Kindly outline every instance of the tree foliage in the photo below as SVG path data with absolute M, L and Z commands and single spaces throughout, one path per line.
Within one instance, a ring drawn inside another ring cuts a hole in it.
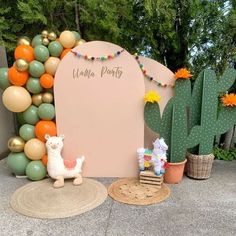
M 235 0 L 102 0 L 14 0 L 0 0 L 0 44 L 6 46 L 10 57 L 16 44 L 17 38 L 24 35 L 32 37 L 45 29 L 51 30 L 58 33 L 65 29 L 75 30 L 79 31 L 85 40 L 103 40 L 112 42 L 121 45 L 132 53 L 137 52 L 142 55 L 146 55 L 161 62 L 174 71 L 178 68 L 184 66 L 188 67 L 196 74 L 202 69 L 207 67 L 215 69 L 220 74 L 227 67 L 232 65 L 235 61 L 236 45 L 236 4 Z

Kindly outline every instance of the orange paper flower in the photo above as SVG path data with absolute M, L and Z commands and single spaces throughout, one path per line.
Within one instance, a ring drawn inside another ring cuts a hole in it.
M 178 69 L 176 73 L 175 71 L 175 79 L 188 79 L 192 77 L 192 74 L 190 74 L 190 70 L 189 72 L 186 68 L 180 68 L 182 69 Z
M 236 106 L 236 94 L 232 93 L 228 94 L 225 94 L 225 95 L 221 97 L 221 100 L 224 106 Z

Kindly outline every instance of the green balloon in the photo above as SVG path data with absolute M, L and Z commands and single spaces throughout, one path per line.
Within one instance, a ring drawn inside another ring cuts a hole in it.
M 55 110 L 54 105 L 47 103 L 42 103 L 38 108 L 38 116 L 43 120 L 52 120 L 55 116 Z
M 26 156 L 23 151 L 19 153 L 10 153 L 7 158 L 7 164 L 11 171 L 16 175 L 25 175 L 26 168 L 30 161 Z
M 29 68 L 29 72 L 32 76 L 33 77 L 40 77 L 45 71 L 44 65 L 41 62 L 34 60 L 31 63 L 30 61 Z
M 27 110 L 23 112 L 23 116 L 25 121 L 29 124 L 34 125 L 39 121 L 38 112 L 38 108 L 36 106 L 32 105 L 27 109 Z
M 0 88 L 4 90 L 11 85 L 11 84 L 8 79 L 8 68 L 0 68 Z
M 27 82 L 26 87 L 28 91 L 34 94 L 40 93 L 43 89 L 40 84 L 40 80 L 37 78 L 30 77 Z
M 36 47 L 38 45 L 42 45 L 42 36 L 40 35 L 36 35 L 33 39 L 31 43 L 33 47 Z
M 16 115 L 17 121 L 20 126 L 26 124 L 26 120 L 25 122 L 22 111 L 21 113 L 16 113 Z
M 51 56 L 55 57 L 59 57 L 61 54 L 63 50 L 63 46 L 57 41 L 54 41 L 50 43 L 48 47 L 49 51 Z
M 75 31 L 72 31 L 72 32 L 75 36 L 77 42 L 79 39 L 81 39 L 81 37 L 79 33 Z
M 20 137 L 24 139 L 26 141 L 31 140 L 29 139 L 35 138 L 35 127 L 32 125 L 28 124 L 24 124 L 24 125 L 20 127 L 19 132 Z
M 32 180 L 36 181 L 39 180 L 43 179 L 46 175 L 46 169 L 44 165 L 43 165 L 41 161 L 32 161 L 27 165 L 26 170 L 26 174 L 29 179 Z
M 49 52 L 48 48 L 42 45 L 37 45 L 34 49 L 34 55 L 36 59 L 37 60 L 41 62 L 45 62 L 49 57 Z

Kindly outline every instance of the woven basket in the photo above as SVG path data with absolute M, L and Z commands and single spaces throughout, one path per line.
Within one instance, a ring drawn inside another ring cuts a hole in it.
M 214 160 L 214 156 L 213 154 L 203 155 L 196 155 L 189 153 L 187 153 L 187 161 L 188 159 L 187 166 L 187 176 L 188 176 L 195 179 L 207 179 L 210 177 L 212 166 Z

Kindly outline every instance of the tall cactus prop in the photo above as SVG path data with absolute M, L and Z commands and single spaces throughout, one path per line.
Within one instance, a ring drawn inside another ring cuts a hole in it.
M 185 158 L 186 151 L 188 147 L 192 147 L 197 145 L 198 133 L 192 131 L 188 137 L 186 107 L 189 102 L 191 94 L 191 84 L 189 80 L 178 80 L 175 85 L 176 93 L 175 97 L 171 98 L 168 102 L 165 108 L 161 117 L 160 113 L 160 109 L 158 103 L 147 102 L 145 106 L 144 112 L 144 116 L 147 126 L 155 132 L 160 134 L 160 136 L 164 138 L 166 142 L 169 147 L 168 154 L 168 161 L 177 163 L 178 162 L 182 162 Z
M 160 109 L 158 103 L 153 103 L 147 102 L 145 106 L 144 115 L 145 121 L 148 127 L 165 138 L 166 142 L 169 146 L 168 157 L 168 162 L 180 162 L 184 160 L 187 149 L 199 145 L 199 154 L 208 154 L 212 152 L 213 144 L 215 135 L 226 132 L 232 125 L 236 123 L 236 109 L 227 107 L 219 106 L 219 94 L 231 87 L 235 80 L 236 76 L 236 71 L 232 69 L 227 69 L 221 79 L 217 80 L 214 72 L 208 69 L 201 72 L 195 82 L 192 94 L 191 91 L 191 84 L 189 80 L 177 80 L 175 87 L 175 96 L 168 101 L 161 118 Z M 190 107 L 188 117 L 186 111 L 188 107 Z
M 215 135 L 221 134 L 225 132 L 233 126 L 236 122 L 236 109 L 231 107 L 225 107 L 221 105 L 219 107 L 219 94 L 224 93 L 232 86 L 236 78 L 236 71 L 233 69 L 227 69 L 221 78 L 217 79 L 214 71 L 207 69 L 200 73 L 196 80 L 193 88 L 190 106 L 189 123 L 189 128 L 196 130 L 196 132 L 200 133 L 199 147 L 191 150 L 191 151 L 196 153 L 194 154 L 204 155 L 212 153 L 212 151 Z

